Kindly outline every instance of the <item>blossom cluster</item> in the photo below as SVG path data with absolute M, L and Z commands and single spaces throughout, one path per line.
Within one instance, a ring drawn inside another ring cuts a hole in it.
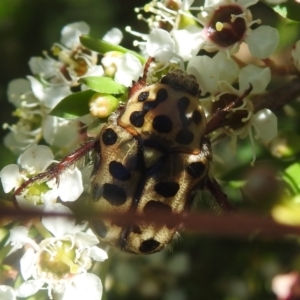
M 8 85 L 8 99 L 16 108 L 14 114 L 19 118 L 16 124 L 3 126 L 11 130 L 5 138 L 5 145 L 19 156 L 18 163 L 4 167 L 0 173 L 3 188 L 6 193 L 17 190 L 24 182 L 45 171 L 59 159 L 85 142 L 90 134 L 88 127 L 100 118 L 103 123 L 120 104 L 125 102 L 128 89 L 142 74 L 147 57 L 154 58 L 147 75 L 147 84 L 156 83 L 166 73 L 177 68 L 195 76 L 201 91 L 200 100 L 208 122 L 217 112 L 241 97 L 240 102 L 232 108 L 224 126 L 211 133 L 211 140 L 225 134 L 230 137 L 235 150 L 237 137 L 244 138 L 249 136 L 255 160 L 254 139 L 268 144 L 277 134 L 277 118 L 270 109 L 255 110 L 250 97 L 265 92 L 272 76 L 270 66 L 262 63 L 275 51 L 279 41 L 279 35 L 276 29 L 262 24 L 261 20 L 253 20 L 249 7 L 259 1 L 207 0 L 203 7 L 193 7 L 193 0 L 161 1 L 153 0 L 142 8 L 136 8 L 139 19 L 146 21 L 149 27 L 149 33 L 138 33 L 127 26 L 126 30 L 138 38 L 134 43 L 140 49 L 135 52 L 121 50 L 116 46 L 122 41 L 122 32 L 116 28 L 111 29 L 102 39 L 112 49 L 101 52 L 101 56 L 80 43 L 79 36 L 89 34 L 89 26 L 83 22 L 73 23 L 64 27 L 61 33 L 61 42 L 53 45 L 51 55 L 45 52 L 43 57 L 30 58 L 29 64 L 32 74 L 25 79 L 16 79 Z M 88 192 L 88 181 L 92 166 L 88 164 L 83 171 L 76 166 L 63 170 L 59 177 L 34 182 L 15 197 L 20 208 L 55 213 L 69 213 L 69 217 L 56 217 L 55 222 L 49 217 L 43 217 L 41 223 L 45 233 L 42 241 L 38 243 L 28 234 L 32 231 L 36 236 L 39 227 L 35 224 L 15 227 L 10 232 L 8 243 L 11 247 L 10 254 L 21 248 L 26 249 L 20 264 L 23 283 L 15 288 L 1 285 L 0 294 L 10 299 L 32 295 L 42 288 L 48 290 L 49 297 L 57 299 L 82 299 L 88 290 L 91 299 L 101 299 L 102 285 L 100 279 L 87 271 L 94 261 L 104 261 L 107 257 L 106 252 L 96 246 L 99 242 L 87 224 L 76 225 L 71 212 L 64 204 L 76 201 L 84 192 Z M 74 94 L 74 89 L 82 93 L 94 90 L 87 102 L 88 108 L 76 118 L 66 119 L 51 113 L 55 107 Z M 110 78 L 124 89 L 122 93 L 102 93 L 92 89 L 90 78 Z M 253 64 L 243 62 L 241 58 L 244 51 L 261 63 Z M 298 67 L 299 49 L 295 48 L 293 55 L 294 63 Z

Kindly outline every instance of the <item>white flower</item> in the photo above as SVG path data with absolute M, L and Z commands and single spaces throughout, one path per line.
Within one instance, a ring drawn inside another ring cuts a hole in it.
M 41 121 L 41 104 L 39 100 L 33 94 L 31 90 L 31 86 L 29 81 L 25 79 L 17 79 L 10 82 L 8 88 L 8 92 L 7 92 L 9 101 L 16 107 L 15 115 L 20 118 L 16 124 L 12 125 L 4 124 L 4 128 L 8 128 L 11 132 L 4 138 L 4 145 L 16 153 L 19 154 L 31 145 L 36 144 L 41 137 L 41 130 L 38 125 Z
M 270 26 L 267 26 L 263 25 L 265 26 L 260 26 L 251 32 L 245 37 L 245 41 L 248 45 L 250 53 L 255 57 L 262 59 L 265 59 L 269 57 L 276 49 L 278 45 L 279 41 L 279 35 L 278 30 Z
M 246 0 L 235 1 L 233 0 L 207 0 L 205 4 L 203 11 L 198 14 L 199 21 L 204 27 L 202 32 L 203 36 L 206 41 L 203 45 L 204 49 L 210 52 L 221 50 L 224 50 L 229 53 L 234 54 L 239 50 L 239 45 L 243 42 L 247 43 L 251 54 L 255 57 L 262 59 L 269 57 L 275 50 L 279 42 L 279 34 L 277 30 L 269 26 L 261 26 L 253 30 L 250 27 L 255 23 L 261 24 L 260 20 L 253 21 L 251 12 L 247 8 L 257 2 L 257 0 L 250 1 Z
M 154 29 L 149 35 L 147 40 L 146 47 L 146 51 L 148 55 L 148 56 L 153 57 L 158 61 L 164 63 L 162 64 L 166 64 L 175 53 L 175 43 L 170 34 L 166 31 L 162 29 Z
M 117 28 L 113 28 L 107 32 L 103 37 L 103 40 L 110 43 L 117 45 L 122 41 L 123 37 L 122 31 Z
M 45 85 L 32 76 L 28 76 L 28 80 L 22 79 L 18 79 L 13 81 L 9 84 L 8 95 L 10 101 L 15 105 L 17 109 L 15 113 L 20 118 L 18 122 L 12 126 L 4 125 L 12 131 L 6 137 L 4 141 L 6 146 L 18 154 L 19 154 L 27 148 L 38 143 L 43 137 L 48 144 L 64 149 L 68 152 L 78 146 L 80 142 L 79 125 L 78 121 L 71 121 L 48 115 L 51 109 L 55 107 L 63 98 L 71 94 L 70 87 L 61 84 L 57 85 Z
M 57 201 L 58 196 L 63 201 L 75 201 L 80 196 L 83 191 L 82 177 L 80 171 L 76 168 L 70 168 L 59 174 L 59 185 L 56 178 L 52 178 L 50 179 L 46 176 L 35 182 L 31 182 L 24 190 L 21 194 L 16 195 L 16 199 L 19 205 L 24 209 L 31 209 L 36 206 L 43 210 L 44 205 Z M 14 164 L 5 166 L 0 172 L 0 176 L 4 191 L 7 193 L 14 189 L 19 188 L 22 183 L 31 177 L 40 173 L 44 172 L 49 165 L 54 162 L 54 157 L 50 149 L 46 146 L 39 145 L 30 147 L 21 155 L 18 162 L 19 166 Z
M 133 55 L 129 53 L 126 53 L 126 54 L 119 58 L 117 65 L 117 70 L 115 74 L 115 81 L 128 87 L 131 86 L 133 81 L 137 81 L 142 72 L 142 65 L 140 61 Z
M 40 102 L 42 104 L 47 108 L 49 109 L 49 110 L 53 108 L 65 97 L 71 94 L 70 87 L 62 85 L 52 85 L 46 86 L 42 84 L 39 80 L 32 76 L 27 76 L 27 77 L 31 84 L 31 89 L 33 94 Z
M 175 42 L 175 44 L 176 54 L 183 58 L 184 61 L 187 61 L 193 57 L 195 57 L 201 48 L 202 44 L 203 44 L 204 40 L 202 36 L 201 31 L 199 27 L 194 25 L 189 25 L 183 29 L 177 30 L 172 30 L 171 34 Z
M 80 274 L 74 277 L 70 283 L 65 286 L 65 290 L 61 300 L 80 300 L 82 299 L 97 300 L 101 299 L 103 289 L 101 281 L 99 277 L 95 275 L 90 273 L 85 273 L 87 274 Z
M 34 294 L 39 290 L 44 288 L 48 289 L 49 299 L 55 294 L 55 298 L 68 300 L 75 299 L 81 300 L 85 297 L 89 299 L 101 299 L 102 293 L 102 283 L 96 275 L 86 272 L 91 266 L 92 260 L 103 261 L 107 258 L 107 252 L 96 246 L 99 242 L 96 236 L 90 232 L 83 232 L 87 225 L 75 225 L 75 221 L 70 210 L 64 206 L 58 203 L 47 206 L 46 212 L 58 213 L 63 213 L 71 217 L 49 217 L 43 216 L 42 222 L 46 229 L 52 233 L 53 237 L 42 240 L 39 244 L 27 237 L 26 239 L 23 238 L 18 242 L 27 245 L 25 253 L 21 259 L 20 264 L 22 277 L 25 280 L 16 291 L 18 297 L 28 297 Z M 14 241 L 17 241 L 15 236 Z
M 38 76 L 44 84 L 46 82 L 49 84 L 68 86 L 76 86 L 79 78 L 83 76 L 90 76 L 91 73 L 95 74 L 98 73 L 102 75 L 102 68 L 96 65 L 98 60 L 97 57 L 97 53 L 84 48 L 80 43 L 79 37 L 89 33 L 89 26 L 84 22 L 77 22 L 64 26 L 61 32 L 61 44 L 55 43 L 52 48 L 53 56 L 57 57 L 57 59 L 52 58 L 44 51 L 44 58 L 40 57 L 34 57 L 29 60 L 29 65 L 33 74 Z
M 273 112 L 268 109 L 264 109 L 257 112 L 258 113 L 252 115 L 251 121 L 252 125 L 255 129 L 257 138 L 260 138 L 266 142 L 269 142 L 276 137 L 277 133 L 277 118 L 274 114 Z
M 249 84 L 251 84 L 253 88 L 251 92 L 251 94 L 256 94 L 264 92 L 271 79 L 271 71 L 269 67 L 265 68 L 261 68 L 251 64 L 241 69 L 241 70 L 239 74 L 239 89 L 240 93 L 243 93 L 248 87 L 249 89 Z
M 61 43 L 67 47 L 71 49 L 80 46 L 80 42 L 79 39 L 80 35 L 84 35 L 89 33 L 90 30 L 89 25 L 84 22 L 75 22 L 64 26 L 61 32 Z
M 223 52 L 219 52 L 212 58 L 205 56 L 196 56 L 190 59 L 187 66 L 187 72 L 195 76 L 200 86 L 201 90 L 201 94 L 204 95 L 209 92 L 214 95 L 220 91 L 220 82 L 225 81 L 230 84 L 234 82 L 237 78 L 239 73 L 239 68 L 236 62 L 232 58 L 228 57 Z
M 35 175 L 45 170 L 53 161 L 54 157 L 50 149 L 46 146 L 33 146 L 25 151 L 19 158 L 19 164 L 21 168 L 20 170 L 18 165 L 13 164 L 5 166 L 0 172 L 0 176 L 2 183 L 4 191 L 7 193 L 14 189 L 18 188 L 23 181 L 27 180 L 31 176 Z
M 255 94 L 264 92 L 271 79 L 271 72 L 269 68 L 262 68 L 252 65 L 248 65 L 241 69 L 238 75 L 239 90 L 237 90 L 225 80 L 219 81 L 218 85 L 215 84 L 213 75 L 209 73 L 212 78 L 210 83 L 207 79 L 206 82 L 207 91 L 214 92 L 218 92 L 207 98 L 202 100 L 202 105 L 205 110 L 206 115 L 209 123 L 210 119 L 218 109 L 222 109 L 231 102 L 235 101 L 237 97 L 241 97 L 249 88 L 251 83 L 252 88 L 251 92 L 246 97 L 242 99 L 240 106 L 231 109 L 232 114 L 228 116 L 225 127 L 224 127 L 218 132 L 224 132 L 231 136 L 231 145 L 234 150 L 236 146 L 237 137 L 243 138 L 249 136 L 253 152 L 253 162 L 255 159 L 255 154 L 254 139 L 260 139 L 266 143 L 270 142 L 277 134 L 277 118 L 270 110 L 266 109 L 254 113 L 254 108 L 249 96 Z

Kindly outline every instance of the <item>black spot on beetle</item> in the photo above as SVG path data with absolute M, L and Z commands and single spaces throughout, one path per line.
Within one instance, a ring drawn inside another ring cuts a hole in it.
M 158 91 L 156 96 L 156 100 L 159 104 L 160 103 L 168 99 L 168 93 L 166 89 L 162 88 L 159 90 Z
M 191 121 L 190 118 L 187 117 L 185 113 L 190 103 L 190 99 L 187 97 L 181 97 L 177 102 L 177 106 L 179 111 L 179 115 L 182 127 L 184 128 L 188 127 Z
M 206 170 L 206 165 L 202 162 L 193 162 L 187 166 L 187 171 L 192 177 L 197 178 L 203 176 L 203 175 Z
M 159 201 L 153 200 L 151 200 L 147 202 L 143 209 L 143 211 L 146 215 L 151 216 L 153 216 L 154 221 L 155 220 L 155 216 L 158 214 L 165 218 L 164 219 L 165 226 L 170 229 L 175 227 L 178 226 L 178 222 L 171 220 L 172 210 L 171 206 L 170 206 Z
M 140 228 L 137 224 L 133 224 L 132 226 L 131 224 L 131 229 L 133 233 L 139 234 L 143 233 L 142 232 Z
M 166 89 L 162 88 L 161 89 L 157 91 L 156 97 L 154 101 L 149 101 L 145 102 L 143 106 L 143 110 L 144 114 L 145 114 L 151 110 L 156 108 L 159 104 L 167 100 L 168 98 L 168 93 Z
M 173 124 L 171 120 L 168 116 L 164 115 L 159 115 L 155 117 L 154 118 L 152 124 L 153 128 L 159 132 L 163 133 L 167 133 L 171 131 L 173 126 Z
M 143 253 L 148 253 L 153 251 L 159 247 L 160 243 L 156 240 L 152 238 L 147 240 L 146 240 L 142 242 L 139 248 L 139 251 Z
M 190 99 L 187 97 L 184 97 L 180 98 L 177 102 L 177 106 L 179 110 L 185 112 L 185 111 L 188 107 L 190 103 Z
M 143 102 L 147 100 L 149 96 L 149 92 L 141 92 L 138 96 L 138 100 L 139 102 Z
M 177 134 L 175 138 L 176 142 L 180 144 L 186 145 L 191 144 L 194 138 L 194 134 L 188 129 L 181 129 Z
M 116 143 L 118 137 L 116 133 L 113 129 L 109 128 L 108 128 L 103 132 L 102 136 L 102 140 L 103 142 L 106 146 L 110 146 Z
M 144 122 L 144 118 L 145 114 L 143 111 L 136 111 L 132 112 L 129 119 L 132 125 L 139 128 L 143 126 Z
M 99 201 L 103 194 L 103 187 L 98 185 L 99 184 L 93 184 L 91 191 L 92 198 L 94 201 L 95 202 Z
M 126 201 L 127 196 L 126 193 L 123 188 L 120 187 L 114 184 L 105 183 L 103 186 L 103 196 L 111 205 L 115 206 L 119 206 L 125 203 Z
M 172 212 L 172 208 L 168 205 L 161 202 L 159 201 L 151 200 L 147 202 L 143 209 L 144 213 L 147 214 L 154 214 L 158 212 L 164 214 L 171 214 Z
M 105 225 L 101 220 L 96 220 L 98 221 L 93 221 L 91 222 L 93 229 L 96 234 L 102 238 L 105 238 L 107 234 L 107 230 L 108 231 L 106 226 Z
M 166 89 L 162 88 L 163 89 L 158 90 L 155 100 L 151 101 L 146 101 L 143 105 L 142 111 L 135 111 L 131 113 L 129 119 L 131 124 L 136 127 L 140 128 L 144 125 L 145 119 L 145 115 L 151 110 L 155 108 L 162 102 L 168 99 L 168 93 Z
M 128 180 L 131 176 L 130 172 L 122 163 L 115 161 L 111 161 L 109 164 L 109 171 L 113 178 L 123 181 Z
M 194 122 L 194 123 L 198 124 L 200 123 L 202 119 L 202 116 L 200 112 L 201 111 L 195 110 L 192 115 L 192 119 Z
M 164 197 L 174 197 L 178 191 L 179 189 L 179 184 L 175 182 L 169 181 L 165 181 L 167 182 L 161 182 L 157 183 L 154 187 L 154 190 L 160 195 Z

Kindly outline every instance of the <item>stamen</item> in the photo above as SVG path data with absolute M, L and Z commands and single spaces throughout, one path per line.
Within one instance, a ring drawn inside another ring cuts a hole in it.
M 263 22 L 259 19 L 255 20 L 251 22 L 250 22 L 248 26 L 250 27 L 254 24 L 260 24 Z
M 75 274 L 78 273 L 79 267 L 79 266 L 72 261 L 67 255 L 63 255 L 60 257 L 60 261 L 61 261 L 66 264 L 70 268 L 70 272 L 71 274 Z
M 138 37 L 142 38 L 143 40 L 147 40 L 148 35 L 147 34 L 143 34 L 139 32 L 135 31 L 132 30 L 130 26 L 126 26 L 125 28 L 125 32 L 126 31 L 131 34 Z
M 217 22 L 215 26 L 216 30 L 218 31 L 222 31 L 223 27 L 224 29 L 224 24 L 220 22 Z
M 233 23 L 237 18 L 241 18 L 246 19 L 246 14 L 244 13 L 240 14 L 237 15 L 231 14 L 231 22 Z
M 252 166 L 254 166 L 254 161 L 255 163 L 256 158 L 255 143 L 254 142 L 252 130 L 251 126 L 250 126 L 247 128 L 249 137 L 252 150 L 252 154 L 253 154 L 252 160 L 250 164 Z

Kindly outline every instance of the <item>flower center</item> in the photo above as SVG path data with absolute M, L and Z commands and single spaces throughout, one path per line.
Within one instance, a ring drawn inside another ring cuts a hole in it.
M 245 124 L 245 123 L 248 118 L 248 116 L 249 112 L 248 112 L 247 108 L 243 108 L 235 107 L 232 113 L 224 125 L 224 126 L 228 126 L 231 130 L 236 130 L 246 125 Z M 238 96 L 233 94 L 224 94 L 222 95 L 221 95 L 218 101 L 213 102 L 212 109 L 212 115 L 219 110 L 223 109 L 228 105 L 235 101 L 236 100 Z
M 217 9 L 215 11 L 210 21 L 205 29 L 206 34 L 208 38 L 221 47 L 228 47 L 242 40 L 247 29 L 246 24 L 244 17 L 244 12 L 240 6 L 236 5 L 227 5 L 225 6 L 221 6 Z
M 55 274 L 56 277 L 61 278 L 65 277 L 66 275 L 73 274 L 77 273 L 79 266 L 73 262 L 76 256 L 75 248 L 70 248 L 72 242 L 60 241 L 56 241 L 51 247 L 50 251 L 45 250 L 41 253 L 40 258 L 40 262 L 41 270 L 44 272 Z

